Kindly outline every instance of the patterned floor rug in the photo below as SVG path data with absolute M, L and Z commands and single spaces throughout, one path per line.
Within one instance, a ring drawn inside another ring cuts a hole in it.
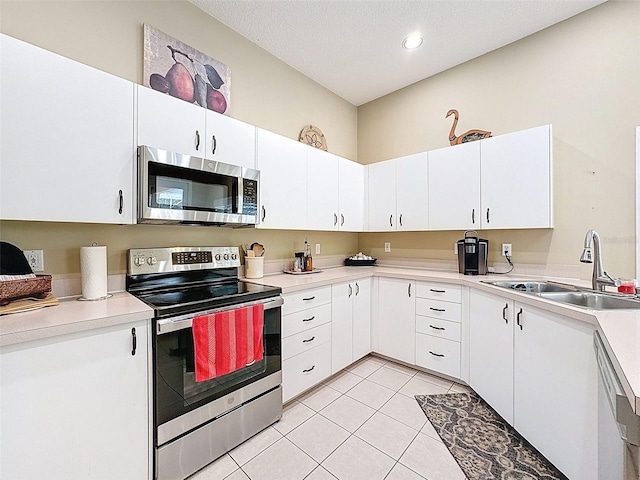
M 453 394 L 419 395 L 415 397 L 431 423 L 469 480 L 569 480 L 560 472 L 532 446 L 524 439 L 475 393 L 455 393 Z

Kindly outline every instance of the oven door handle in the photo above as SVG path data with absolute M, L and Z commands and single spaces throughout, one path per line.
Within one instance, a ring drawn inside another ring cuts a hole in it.
M 167 319 L 158 320 L 156 323 L 156 331 L 158 335 L 169 333 L 185 329 L 192 328 L 193 319 L 198 316 L 222 312 L 255 305 L 262 303 L 264 306 L 264 310 L 267 310 L 280 307 L 284 304 L 284 300 L 281 296 L 265 302 L 263 301 L 248 302 L 219 308 L 193 314 L 184 315 Z

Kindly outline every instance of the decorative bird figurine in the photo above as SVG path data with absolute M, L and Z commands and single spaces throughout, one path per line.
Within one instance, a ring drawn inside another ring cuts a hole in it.
M 492 136 L 490 131 L 479 130 L 475 129 L 467 131 L 458 137 L 455 134 L 455 129 L 457 125 L 459 117 L 457 110 L 452 109 L 447 112 L 446 118 L 453 114 L 454 116 L 454 121 L 450 131 L 449 137 L 450 145 L 456 145 L 486 138 L 490 137 Z

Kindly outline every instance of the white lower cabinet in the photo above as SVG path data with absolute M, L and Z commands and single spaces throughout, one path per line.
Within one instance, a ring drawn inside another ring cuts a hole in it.
M 592 344 L 593 326 L 533 307 L 479 291 L 472 291 L 470 295 L 470 384 L 484 399 L 536 448 L 569 478 L 595 480 L 597 476 L 597 372 Z
M 415 361 L 416 365 L 459 379 L 461 375 L 461 326 L 462 312 L 461 287 L 456 285 L 419 282 L 416 287 L 416 322 Z
M 283 401 L 287 402 L 331 375 L 332 338 L 331 321 L 331 286 L 326 286 L 283 295 L 284 299 L 282 323 L 282 377 Z
M 12 346 L 4 347 L 0 359 L 0 479 L 52 479 L 134 480 L 151 478 L 150 463 L 149 364 L 148 321 L 111 327 Z M 132 331 L 135 327 L 136 355 L 132 355 L 134 341 Z
M 366 278 L 353 281 L 332 285 L 332 301 L 331 305 L 332 315 L 332 373 L 336 373 L 371 352 L 371 325 L 370 321 L 371 303 L 371 278 Z
M 415 364 L 415 310 L 416 306 L 415 299 L 415 281 L 395 278 L 380 278 L 378 293 L 378 320 L 377 337 L 378 353 L 411 364 Z

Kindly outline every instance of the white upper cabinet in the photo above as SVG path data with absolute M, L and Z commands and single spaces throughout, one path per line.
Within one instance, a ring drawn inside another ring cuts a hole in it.
M 429 177 L 428 181 L 429 211 L 429 229 L 436 230 L 476 229 L 481 228 L 480 219 L 480 142 L 476 141 L 428 152 L 428 163 Z
M 12 220 L 113 223 L 118 224 L 132 223 L 134 219 L 133 180 L 135 151 L 134 142 L 134 84 L 125 80 L 1 34 L 0 91 L 1 119 L 0 218 Z
M 397 217 L 396 230 L 401 231 L 428 230 L 429 210 L 427 158 L 427 152 L 407 156 L 396 159 L 396 213 Z
M 480 142 L 481 154 L 482 221 L 484 229 L 533 228 L 553 228 L 552 175 L 552 125 L 538 127 L 485 139 Z
M 376 163 L 367 165 L 368 173 L 368 231 L 395 231 L 397 219 L 396 214 L 396 163 L 394 159 Z
M 307 201 L 307 228 L 311 230 L 338 230 L 340 221 L 339 216 L 339 156 L 311 147 L 307 147 L 307 175 L 306 179 Z
M 338 157 L 339 169 L 339 230 L 343 231 L 360 232 L 364 231 L 364 218 L 365 210 L 364 206 L 365 192 L 364 184 L 365 180 L 365 166 L 353 161 Z
M 255 157 L 256 141 L 256 127 L 232 118 L 210 110 L 206 110 L 205 139 L 205 158 L 246 168 L 255 169 L 256 161 Z
M 301 143 L 274 133 L 261 129 L 257 129 L 257 167 L 260 171 L 260 207 L 259 211 L 260 221 L 259 228 L 278 229 L 306 229 L 307 207 L 307 155 L 308 147 Z
M 143 86 L 139 85 L 137 89 L 138 101 L 138 145 L 144 145 L 183 154 L 201 157 L 205 157 L 205 118 L 206 110 L 200 106 L 186 102 Z

